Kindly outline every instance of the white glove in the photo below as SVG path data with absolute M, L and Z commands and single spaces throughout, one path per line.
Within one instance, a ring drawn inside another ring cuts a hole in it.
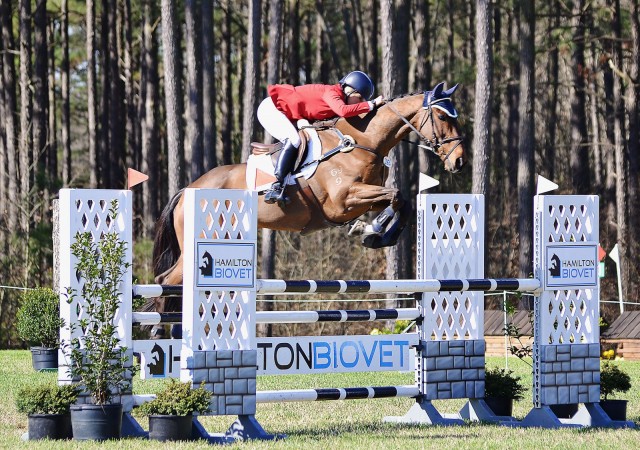
M 385 104 L 386 102 L 382 96 L 379 96 L 372 101 L 374 107 L 379 107 Z

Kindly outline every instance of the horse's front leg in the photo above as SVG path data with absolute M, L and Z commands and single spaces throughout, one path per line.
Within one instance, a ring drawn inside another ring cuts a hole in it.
M 383 210 L 371 223 L 364 228 L 362 242 L 365 247 L 372 248 L 379 248 L 395 245 L 410 216 L 411 208 L 410 204 L 403 199 L 400 192 L 396 189 L 359 183 L 355 183 L 350 188 L 345 204 L 348 209 L 359 209 L 365 207 L 369 210 Z

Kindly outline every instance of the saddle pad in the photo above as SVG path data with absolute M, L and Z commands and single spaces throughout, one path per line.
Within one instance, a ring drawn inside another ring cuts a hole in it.
M 276 179 L 274 175 L 274 165 L 270 154 L 256 155 L 251 154 L 247 160 L 246 179 L 247 189 L 261 192 L 269 188 Z M 300 164 L 303 168 L 288 175 L 285 180 L 285 184 L 290 185 L 295 184 L 295 178 L 302 177 L 308 179 L 315 173 L 321 153 L 321 144 L 316 130 L 312 128 L 306 128 L 305 131 L 309 137 L 308 142 L 308 150 L 304 159 Z M 297 122 L 298 128 L 309 125 L 309 121 L 302 119 Z

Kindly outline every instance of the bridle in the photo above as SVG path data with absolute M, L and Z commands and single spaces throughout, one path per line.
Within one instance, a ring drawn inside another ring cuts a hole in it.
M 448 159 L 453 152 L 464 140 L 464 136 L 459 135 L 442 139 L 438 137 L 436 125 L 433 115 L 433 105 L 450 99 L 448 97 L 439 99 L 435 99 L 427 102 L 427 92 L 425 92 L 425 101 L 423 105 L 423 109 L 425 113 L 422 118 L 418 129 L 414 126 L 402 115 L 398 111 L 390 102 L 386 105 L 417 134 L 423 144 L 416 144 L 417 146 L 431 151 L 439 157 L 442 156 L 437 152 L 442 146 L 451 142 L 456 142 L 444 157 L 443 161 Z M 427 121 L 431 121 L 432 135 L 432 139 L 430 139 L 421 132 Z

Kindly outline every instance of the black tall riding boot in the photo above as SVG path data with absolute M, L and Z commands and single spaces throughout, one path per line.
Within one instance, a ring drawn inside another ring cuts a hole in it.
M 286 140 L 284 143 L 274 170 L 274 174 L 277 180 L 265 194 L 265 202 L 271 204 L 277 201 L 281 206 L 286 204 L 291 200 L 284 194 L 285 186 L 284 181 L 286 177 L 292 170 L 297 156 L 297 148 L 292 144 L 290 140 Z

